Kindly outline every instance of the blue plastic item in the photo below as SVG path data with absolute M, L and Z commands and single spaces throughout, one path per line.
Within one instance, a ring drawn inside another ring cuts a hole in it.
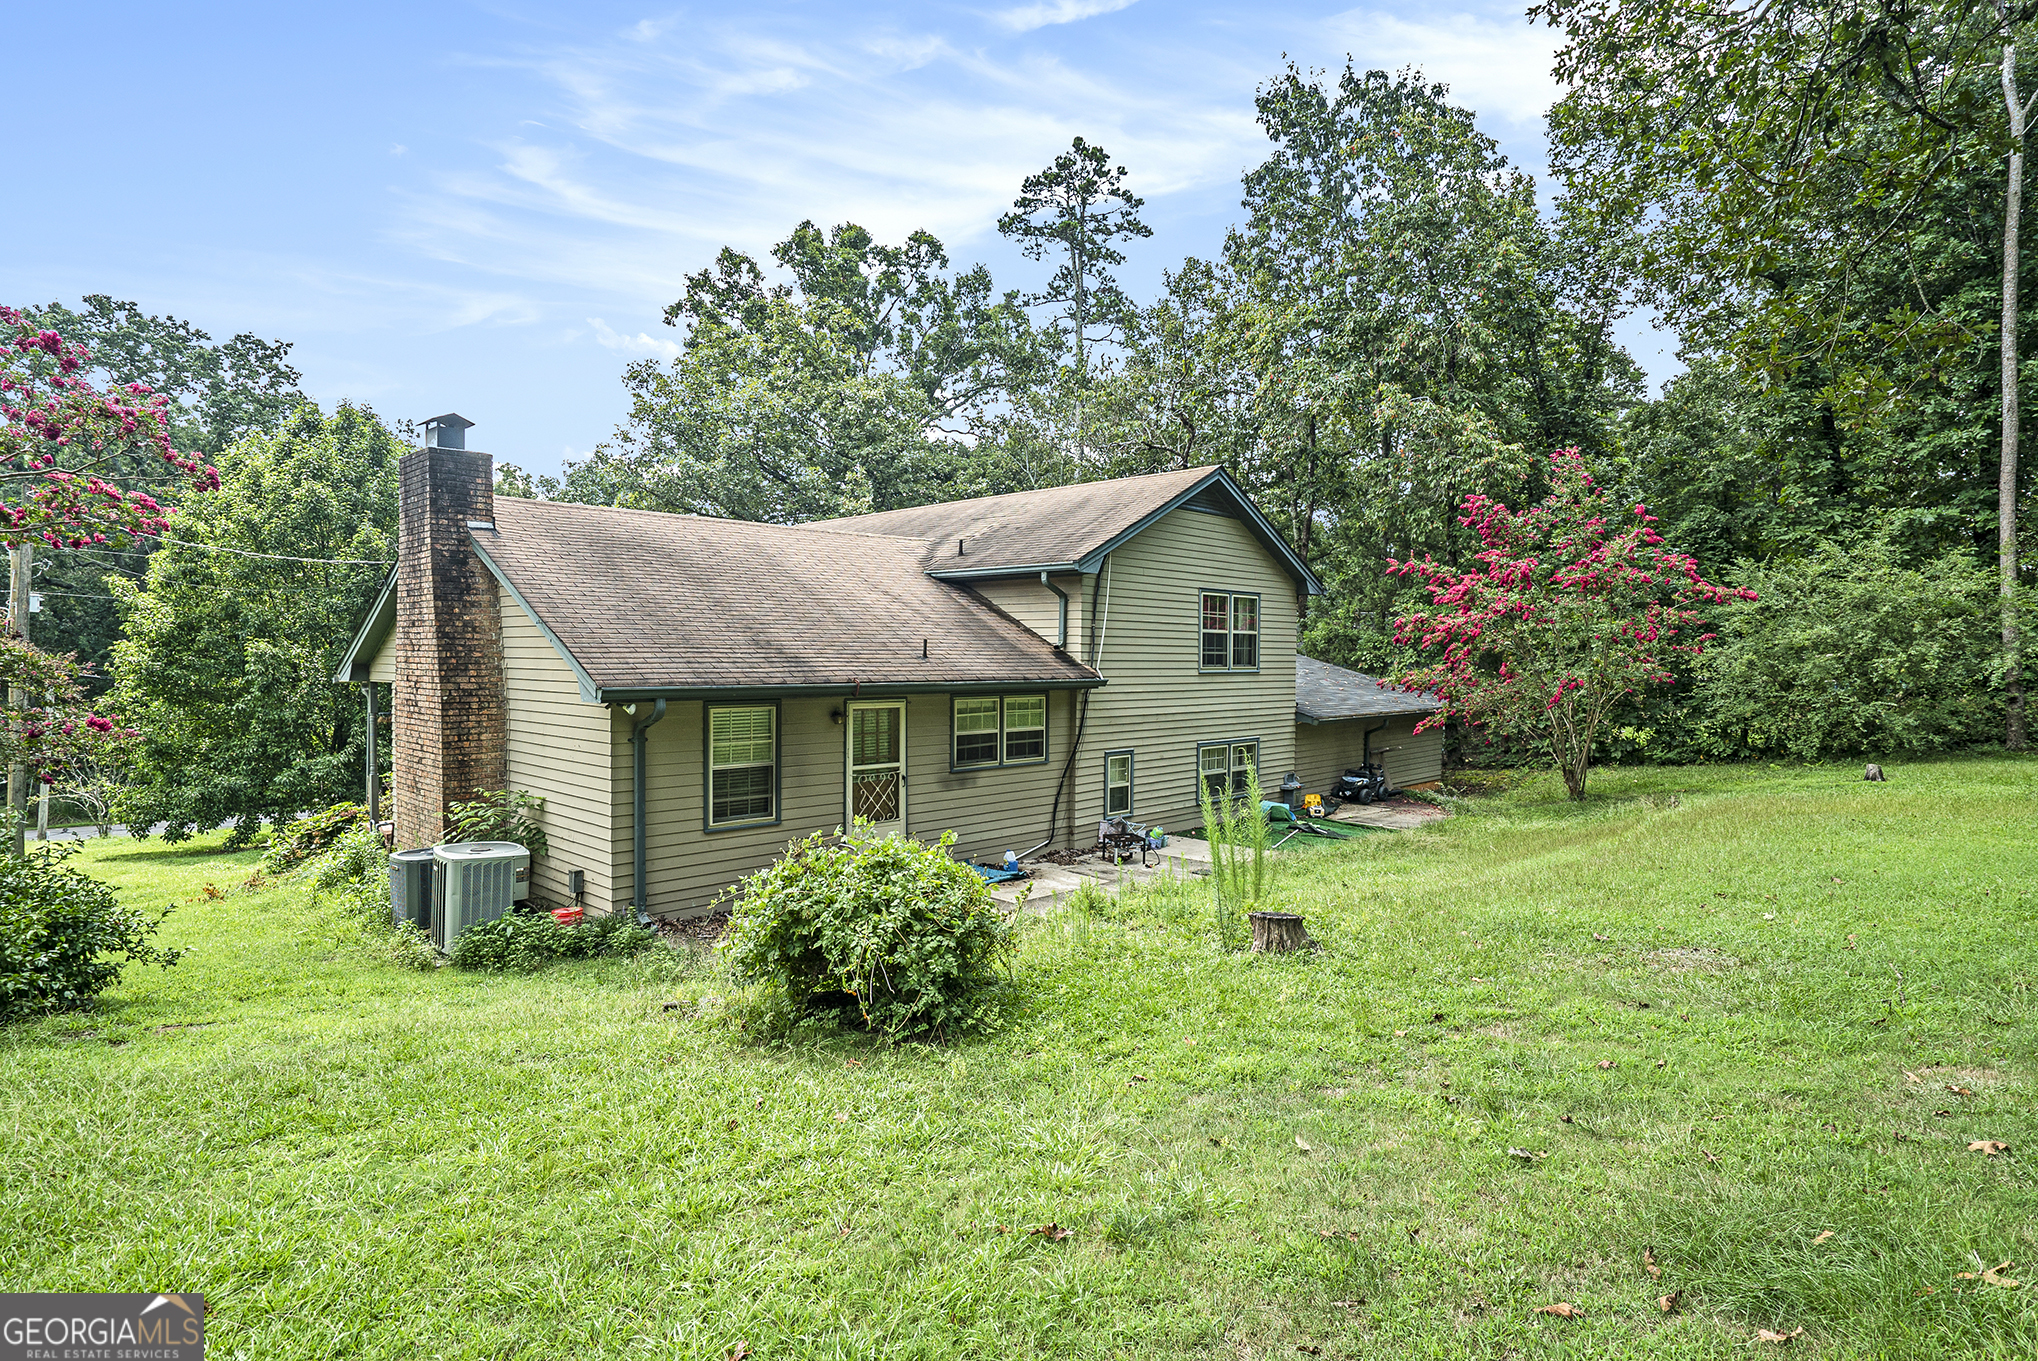
M 969 868 L 983 878 L 988 883 L 994 884 L 1024 879 L 1029 876 L 1023 871 L 988 866 L 972 862 L 966 862 Z

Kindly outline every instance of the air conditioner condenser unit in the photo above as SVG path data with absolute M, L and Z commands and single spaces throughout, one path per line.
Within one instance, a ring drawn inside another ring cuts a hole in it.
M 527 892 L 530 857 L 526 847 L 513 843 L 475 842 L 442 844 L 433 848 L 433 905 L 431 928 L 434 944 L 442 951 L 449 951 L 464 929 L 480 922 L 499 919 L 510 911 L 515 901 Z
M 392 921 L 394 926 L 412 925 L 428 931 L 432 922 L 434 849 L 428 848 L 396 852 L 389 857 Z

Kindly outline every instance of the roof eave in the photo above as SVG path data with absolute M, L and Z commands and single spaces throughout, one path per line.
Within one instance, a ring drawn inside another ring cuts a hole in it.
M 478 537 L 478 533 L 499 533 L 495 530 L 477 531 L 470 526 L 467 536 L 477 555 L 573 672 L 583 701 L 592 703 L 601 702 L 599 687 L 571 651 L 550 627 L 526 598 L 504 569 L 496 563 Z
M 392 565 L 376 598 L 357 627 L 333 677 L 337 683 L 366 683 L 374 655 L 380 650 L 394 624 L 396 611 L 395 589 L 397 569 Z
M 597 690 L 594 701 L 606 704 L 659 699 L 680 699 L 817 698 L 869 696 L 875 698 L 919 694 L 1007 693 L 1022 690 L 1090 690 L 1106 685 L 1105 677 L 1094 677 L 1016 680 L 1010 679 L 950 682 L 865 682 L 778 685 L 758 684 L 608 687 Z

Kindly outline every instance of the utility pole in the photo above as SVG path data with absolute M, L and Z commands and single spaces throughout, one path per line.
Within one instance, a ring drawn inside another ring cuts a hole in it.
M 23 641 L 27 642 L 30 611 L 30 587 L 34 552 L 30 544 L 23 542 L 13 545 L 10 552 L 11 578 L 9 621 L 13 630 Z M 18 858 L 25 855 L 26 814 L 28 774 L 25 766 L 17 758 L 8 768 L 7 785 L 11 853 Z M 27 693 L 19 687 L 9 687 L 8 705 L 17 714 L 27 707 Z

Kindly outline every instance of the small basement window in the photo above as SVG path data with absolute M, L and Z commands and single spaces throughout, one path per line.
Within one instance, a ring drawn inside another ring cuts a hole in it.
M 709 825 L 773 821 L 776 817 L 776 708 L 771 706 L 708 709 L 709 782 Z
M 1260 598 L 1256 593 L 1204 592 L 1200 596 L 1200 669 L 1254 671 L 1260 667 Z
M 1229 797 L 1247 797 L 1254 787 L 1258 762 L 1258 745 L 1256 741 L 1202 744 L 1198 748 L 1198 771 L 1202 785 L 1212 800 Z
M 1105 788 L 1105 817 L 1129 816 L 1133 811 L 1134 754 L 1130 751 L 1106 753 Z

